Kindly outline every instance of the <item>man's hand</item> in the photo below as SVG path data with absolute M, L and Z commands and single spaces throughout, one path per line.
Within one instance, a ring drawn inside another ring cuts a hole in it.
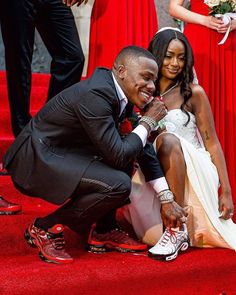
M 178 227 L 182 227 L 182 225 L 188 215 L 182 207 L 178 205 L 174 200 L 173 202 L 167 203 L 161 205 L 161 215 L 163 222 L 166 228 L 167 227 L 174 228 Z
M 69 7 L 70 7 L 77 3 L 77 6 L 81 5 L 83 2 L 85 4 L 89 1 L 87 0 L 62 0 L 65 5 Z
M 154 99 L 148 106 L 147 111 L 142 115 L 150 117 L 156 121 L 157 122 L 159 121 L 166 116 L 167 112 L 167 110 L 163 102 L 162 102 L 158 99 Z

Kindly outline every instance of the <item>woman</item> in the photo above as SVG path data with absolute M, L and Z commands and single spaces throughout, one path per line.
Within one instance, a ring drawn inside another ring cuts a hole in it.
M 235 142 L 236 138 L 236 110 L 235 106 L 236 80 L 236 19 L 232 19 L 230 24 L 224 25 L 222 21 L 208 14 L 210 10 L 203 0 L 191 0 L 191 11 L 183 7 L 184 0 L 170 0 L 169 12 L 174 17 L 187 23 L 183 32 L 187 37 L 193 50 L 195 61 L 195 67 L 199 83 L 205 90 L 210 102 L 215 122 L 216 128 L 226 159 L 230 181 L 232 187 L 233 195 L 236 195 L 236 172 L 235 168 L 236 156 Z M 229 26 L 230 25 L 230 32 L 224 44 L 217 45 L 223 38 Z
M 111 68 L 114 60 L 118 52 L 124 47 L 130 45 L 135 45 L 147 48 L 148 45 L 151 39 L 157 30 L 157 17 L 154 0 L 148 0 L 144 1 L 140 0 L 136 1 L 132 0 L 95 0 L 92 12 L 91 21 L 90 46 L 89 51 L 89 59 L 87 76 L 90 76 L 96 66 L 102 66 Z
M 191 245 L 198 247 L 220 247 L 236 249 L 236 226 L 231 219 L 234 210 L 226 166 L 222 150 L 216 134 L 210 105 L 207 97 L 202 87 L 193 83 L 193 57 L 191 48 L 186 38 L 180 31 L 173 29 L 166 29 L 158 32 L 149 45 L 149 49 L 157 59 L 159 74 L 157 81 L 157 93 L 164 102 L 168 111 L 167 116 L 162 120 L 165 128 L 156 138 L 155 144 L 169 186 L 175 197 L 175 201 L 187 210 L 188 217 L 186 222 Z M 142 238 L 148 244 L 153 245 L 160 237 L 162 223 L 159 214 L 160 205 L 158 198 L 151 189 L 149 185 L 144 182 L 140 170 L 134 176 L 134 185 L 131 197 L 131 204 L 126 208 L 125 215 L 132 224 L 138 236 Z M 170 253 L 165 255 L 160 255 L 161 247 L 172 247 L 171 237 L 173 233 L 167 228 L 160 240 L 154 247 L 149 250 L 149 254 L 155 258 L 170 260 L 175 258 L 182 247 L 182 243 Z M 175 232 L 187 232 L 184 225 L 182 229 L 176 229 Z M 222 192 L 218 198 L 218 188 L 220 182 Z

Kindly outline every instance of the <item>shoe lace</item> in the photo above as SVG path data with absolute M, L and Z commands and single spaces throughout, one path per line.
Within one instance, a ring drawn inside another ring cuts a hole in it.
M 177 240 L 176 233 L 169 228 L 167 228 L 162 236 L 160 242 L 159 240 L 159 244 L 164 247 L 165 247 L 165 246 L 169 241 L 170 240 L 172 244 L 176 244 L 177 242 Z
M 50 241 L 53 246 L 56 250 L 61 250 L 65 248 L 65 240 L 63 234 L 53 235 L 49 233 L 50 234 L 47 234 Z
M 120 244 L 122 243 L 132 245 L 137 244 L 137 241 L 136 241 L 127 234 L 126 232 L 119 228 L 116 228 L 112 230 L 111 231 L 104 234 L 100 237 L 100 239 L 105 240 L 110 240 L 114 242 L 116 242 Z
M 122 242 L 126 242 L 130 240 L 130 239 L 129 235 L 122 230 L 118 228 L 119 229 L 115 229 L 111 231 L 111 233 L 113 240 L 116 240 Z

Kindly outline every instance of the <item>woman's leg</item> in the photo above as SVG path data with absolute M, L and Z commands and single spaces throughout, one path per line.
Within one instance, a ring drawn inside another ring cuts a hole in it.
M 181 206 L 183 206 L 184 197 L 185 183 L 186 166 L 184 157 L 180 142 L 178 138 L 172 134 L 164 133 L 158 137 L 156 141 L 156 148 L 158 155 L 160 161 L 166 177 L 168 183 L 171 191 L 172 191 L 175 197 L 175 201 Z

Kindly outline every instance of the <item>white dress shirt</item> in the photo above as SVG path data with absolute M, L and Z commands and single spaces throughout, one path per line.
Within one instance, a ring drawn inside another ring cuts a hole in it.
M 128 102 L 128 100 L 124 93 L 122 89 L 116 80 L 114 75 L 112 72 L 112 75 L 117 93 L 120 101 L 120 106 L 121 106 L 119 115 L 121 115 L 125 108 Z M 163 177 L 150 181 L 149 182 L 157 193 L 157 194 L 164 190 L 170 189 L 169 188 L 169 187 L 165 178 L 166 177 Z M 143 144 L 143 148 L 146 144 L 148 135 L 148 130 L 142 125 L 138 125 L 132 132 L 137 134 L 140 138 Z

